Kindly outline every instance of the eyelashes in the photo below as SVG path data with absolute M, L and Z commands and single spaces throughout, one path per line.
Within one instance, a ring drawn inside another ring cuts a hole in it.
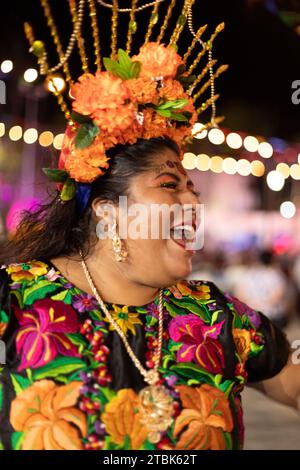
M 167 188 L 176 189 L 178 186 L 179 185 L 175 182 L 165 182 L 160 184 L 160 187 Z M 197 197 L 200 197 L 201 193 L 201 192 L 193 190 L 189 190 Z

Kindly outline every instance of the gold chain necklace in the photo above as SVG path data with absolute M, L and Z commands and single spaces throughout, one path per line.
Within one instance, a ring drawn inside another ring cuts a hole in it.
M 160 441 L 162 432 L 166 431 L 173 421 L 172 415 L 174 411 L 173 400 L 166 387 L 156 384 L 159 380 L 159 374 L 158 369 L 161 357 L 163 336 L 163 289 L 160 289 L 159 298 L 159 317 L 158 340 L 158 344 L 154 362 L 154 368 L 151 370 L 146 370 L 136 356 L 129 344 L 125 335 L 106 307 L 97 290 L 86 264 L 80 249 L 81 264 L 87 280 L 94 295 L 105 315 L 108 320 L 115 329 L 121 338 L 127 351 L 133 362 L 143 376 L 145 381 L 148 385 L 139 392 L 139 409 L 141 413 L 141 421 L 148 429 L 148 440 L 152 443 L 157 443 Z

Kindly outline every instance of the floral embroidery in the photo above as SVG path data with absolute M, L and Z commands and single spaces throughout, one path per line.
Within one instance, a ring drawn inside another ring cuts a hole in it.
M 252 323 L 255 328 L 259 328 L 261 324 L 261 318 L 258 312 L 257 312 L 241 301 L 233 296 L 227 293 L 225 293 L 225 295 L 227 299 L 233 306 L 236 312 L 242 317 L 243 315 L 247 316 Z
M 234 340 L 237 350 L 237 352 L 243 363 L 247 360 L 249 353 L 251 350 L 251 334 L 248 330 L 242 329 L 233 329 L 233 336 Z
M 190 296 L 195 299 L 199 299 L 208 300 L 210 299 L 210 287 L 207 285 L 203 284 L 199 285 L 196 283 L 192 281 L 188 282 L 184 281 L 183 282 L 179 282 L 176 286 L 170 288 L 170 290 L 174 295 L 176 298 L 180 299 L 184 296 L 186 295 Z
M 37 276 L 40 276 L 47 273 L 48 267 L 44 262 L 36 261 L 29 264 L 25 263 L 21 264 L 14 264 L 7 267 L 7 272 L 10 274 L 13 281 L 32 280 Z
M 10 423 L 14 430 L 10 440 L 12 449 L 76 449 L 95 450 L 134 449 L 238 449 L 242 447 L 243 422 L 239 395 L 247 379 L 247 360 L 258 355 L 265 346 L 263 333 L 255 328 L 262 323 L 260 315 L 235 299 L 226 297 L 223 304 L 215 300 L 213 284 L 200 281 L 183 281 L 163 291 L 164 330 L 160 371 L 160 383 L 168 388 L 174 400 L 174 424 L 163 434 L 159 443 L 153 446 L 147 439 L 148 431 L 139 421 L 138 396 L 133 387 L 116 389 L 109 366 L 114 351 L 110 349 L 108 339 L 116 334 L 106 320 L 95 299 L 74 286 L 55 269 L 43 263 L 35 261 L 27 264 L 13 265 L 6 268 L 11 278 L 11 295 L 13 311 L 19 324 L 15 339 L 18 361 L 15 372 L 9 370 L 12 386 L 16 395 L 11 404 Z M 154 366 L 157 345 L 158 303 L 158 299 L 143 307 L 109 305 L 111 313 L 125 334 L 129 332 L 140 341 L 145 334 L 145 364 L 148 369 Z M 8 322 L 8 315 L 0 310 L 0 336 Z M 225 347 L 233 352 L 231 364 L 225 354 Z M 233 432 L 233 421 L 238 426 L 238 432 Z M 226 310 L 226 301 L 232 316 Z M 226 319 L 232 318 L 232 326 Z
M 10 417 L 13 428 L 17 431 L 24 432 L 24 437 L 21 445 L 22 450 L 79 450 L 83 448 L 81 440 L 81 436 L 85 436 L 87 431 L 86 419 L 83 413 L 74 407 L 78 398 L 81 382 L 72 382 L 64 386 L 57 386 L 52 380 L 43 380 L 37 382 L 19 394 L 12 403 Z
M 51 361 L 59 354 L 66 356 L 79 356 L 77 349 L 71 342 L 65 334 L 78 332 L 79 327 L 79 323 L 75 312 L 71 306 L 65 305 L 58 301 L 45 299 L 36 301 L 32 309 L 28 310 L 24 310 L 16 309 L 15 313 L 20 325 L 16 338 L 17 353 L 21 355 L 21 361 L 18 370 L 20 371 L 28 367 L 36 368 L 44 365 Z
M 98 305 L 95 299 L 89 294 L 81 294 L 73 297 L 73 305 L 75 309 L 77 309 L 80 313 L 97 309 Z
M 118 305 L 112 304 L 114 310 L 110 312 L 113 318 L 121 329 L 125 335 L 129 329 L 135 336 L 136 332 L 135 329 L 135 325 L 143 323 L 139 318 L 139 314 L 134 312 L 129 312 L 128 307 L 124 305 L 121 309 Z M 109 329 L 114 331 L 114 326 L 110 325 Z M 104 319 L 108 322 L 106 318 Z
M 205 369 L 206 369 L 213 373 L 221 373 L 224 367 L 224 357 L 222 347 L 220 343 L 217 339 L 220 334 L 224 321 L 221 322 L 212 326 L 204 324 L 203 320 L 193 315 L 184 315 L 175 318 L 170 322 L 169 329 L 170 336 L 173 341 L 184 343 L 177 353 L 177 361 L 182 362 L 195 361 Z
M 139 402 L 137 394 L 132 389 L 123 389 L 118 391 L 117 395 L 106 405 L 102 416 L 102 420 L 106 428 L 106 430 L 116 444 L 123 444 L 126 438 L 130 440 L 129 448 L 138 450 L 146 439 L 148 431 L 146 427 L 140 422 L 140 414 L 138 410 L 138 402 Z
M 233 428 L 233 424 L 232 415 L 226 395 L 221 391 L 207 384 L 205 384 L 194 389 L 183 385 L 178 387 L 180 396 L 183 406 L 183 410 L 177 418 L 175 422 L 174 431 L 174 436 L 177 437 L 181 434 L 180 438 L 176 445 L 176 449 L 193 450 L 203 450 L 207 449 L 216 450 L 222 450 L 226 449 L 226 444 L 224 432 L 229 433 Z

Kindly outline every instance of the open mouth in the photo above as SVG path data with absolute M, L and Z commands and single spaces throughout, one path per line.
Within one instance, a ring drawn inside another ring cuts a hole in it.
M 170 235 L 173 241 L 185 249 L 189 249 L 194 242 L 195 244 L 196 238 L 196 228 L 194 224 L 182 224 L 172 227 L 170 230 Z

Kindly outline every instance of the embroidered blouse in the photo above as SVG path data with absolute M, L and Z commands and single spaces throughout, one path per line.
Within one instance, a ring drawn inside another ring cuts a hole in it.
M 163 290 L 164 332 L 161 365 L 159 369 L 162 384 L 166 386 L 174 400 L 173 422 L 156 445 L 149 442 L 147 426 L 141 423 L 138 393 L 146 384 L 127 353 L 119 336 L 106 319 L 95 298 L 70 283 L 50 262 L 34 261 L 0 268 L 0 350 L 6 352 L 5 364 L 0 365 L 0 448 L 10 450 L 98 450 L 131 449 L 164 450 L 241 449 L 243 445 L 243 424 L 241 393 L 246 383 L 266 379 L 276 375 L 286 364 L 289 352 L 289 345 L 284 335 L 262 313 L 255 311 L 229 294 L 221 292 L 213 283 L 205 281 L 183 281 Z M 127 337 L 131 346 L 145 368 L 152 368 L 157 345 L 158 299 L 140 307 L 105 303 L 107 307 Z

